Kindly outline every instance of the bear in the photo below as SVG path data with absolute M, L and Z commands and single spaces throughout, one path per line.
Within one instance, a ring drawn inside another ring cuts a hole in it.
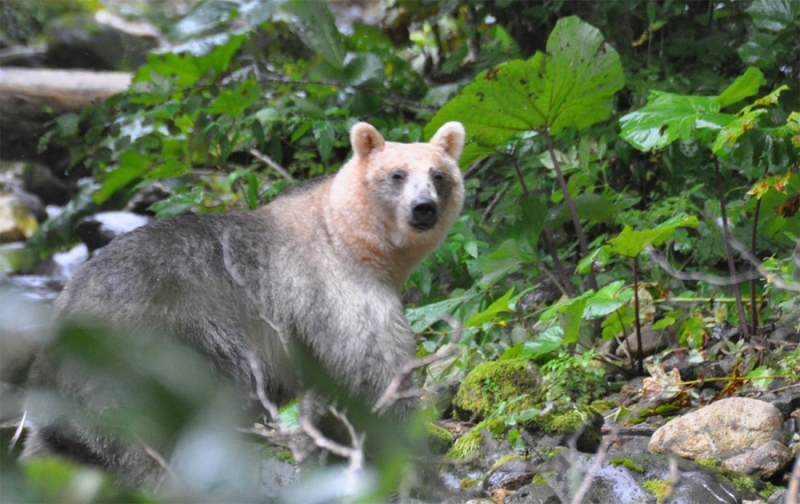
M 155 333 L 196 350 L 211 367 L 232 380 L 245 397 L 257 398 L 256 382 L 276 405 L 285 404 L 305 388 L 295 369 L 294 349 L 300 348 L 331 380 L 368 404 L 374 404 L 401 369 L 415 358 L 414 335 L 407 322 L 400 296 L 402 285 L 420 262 L 441 244 L 464 206 L 464 186 L 458 162 L 464 146 L 465 130 L 459 122 L 445 123 L 426 144 L 386 142 L 374 126 L 360 121 L 350 129 L 352 156 L 335 175 L 312 179 L 287 189 L 262 208 L 251 211 L 182 216 L 154 222 L 117 237 L 80 268 L 55 301 L 54 312 L 60 324 L 73 320 L 99 322 L 125 331 Z M 101 466 L 125 486 L 151 486 L 163 477 L 164 467 L 135 443 L 121 441 L 103 431 L 79 425 L 64 414 L 40 411 L 31 403 L 23 458 L 54 454 Z M 92 398 L 98 383 L 55 367 L 44 352 L 32 366 L 31 388 L 53 387 L 89 410 L 102 408 Z M 415 407 L 414 397 L 396 401 L 392 411 L 402 416 Z

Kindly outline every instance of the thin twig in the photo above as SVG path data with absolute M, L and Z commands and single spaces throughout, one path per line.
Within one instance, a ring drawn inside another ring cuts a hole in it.
M 408 393 L 401 392 L 399 389 L 402 384 L 406 382 L 414 371 L 418 369 L 439 361 L 444 360 L 454 355 L 457 351 L 459 342 L 462 336 L 463 332 L 461 324 L 455 321 L 447 314 L 442 314 L 441 319 L 450 324 L 453 329 L 449 343 L 440 348 L 437 352 L 412 361 L 406 364 L 395 376 L 386 388 L 384 392 L 373 407 L 372 411 L 380 414 L 384 412 L 396 402 L 402 398 L 412 397 L 418 395 L 418 391 L 414 390 Z
M 252 147 L 249 151 L 250 154 L 256 158 L 269 166 L 277 172 L 284 178 L 291 183 L 295 185 L 296 180 L 291 176 L 287 170 L 280 165 L 274 161 L 268 156 L 262 153 L 256 149 Z
M 574 495 L 571 501 L 571 504 L 580 504 L 588 491 L 594 479 L 594 476 L 601 467 L 605 460 L 606 453 L 609 447 L 617 438 L 619 428 L 617 427 L 610 435 L 606 437 L 597 452 L 594 462 L 585 475 L 580 486 Z
M 756 259 L 739 243 L 735 239 L 731 239 L 731 244 L 745 259 L 756 267 L 756 271 L 751 271 L 744 273 L 738 273 L 734 278 L 722 277 L 696 272 L 684 272 L 678 271 L 655 250 L 650 244 L 644 248 L 650 258 L 664 270 L 669 275 L 680 280 L 689 281 L 700 281 L 714 285 L 723 286 L 732 285 L 755 278 L 765 278 L 771 284 L 780 289 L 800 292 L 800 283 L 785 281 L 775 273 L 764 268 L 762 263 Z
M 540 133 L 545 139 L 552 163 L 557 176 L 557 180 L 564 197 L 564 201 L 568 209 L 578 239 L 582 257 L 589 257 L 588 242 L 586 237 L 576 209 L 574 201 L 571 196 L 559 162 L 556 155 L 553 142 L 548 131 L 545 130 Z M 590 287 L 596 291 L 598 287 L 595 273 L 592 270 L 587 276 L 587 280 Z
M 27 410 L 25 410 L 21 419 L 9 444 L 9 452 L 13 451 L 13 450 L 23 431 L 26 422 L 27 414 Z
M 347 458 L 350 462 L 349 470 L 354 471 L 362 468 L 364 456 L 360 444 L 363 444 L 363 436 L 357 436 L 353 439 L 354 443 L 354 447 L 349 447 L 338 443 L 326 437 L 306 418 L 302 416 L 297 420 L 303 431 L 311 438 L 315 445 L 343 458 Z M 352 426 L 344 419 L 349 430 L 352 430 Z M 337 418 L 344 418 L 337 415 Z
M 147 455 L 157 462 L 174 481 L 179 481 L 177 475 L 173 472 L 168 463 L 166 459 L 159 453 L 154 449 L 140 440 L 139 443 L 144 449 Z
M 501 190 L 495 195 L 487 206 L 481 217 L 481 222 L 485 222 L 505 195 L 511 186 L 510 182 L 507 182 Z
M 737 272 L 732 250 L 730 243 L 731 235 L 727 217 L 727 213 L 724 190 L 722 182 L 722 176 L 717 156 L 713 157 L 717 181 L 718 195 L 720 206 L 723 234 L 726 246 L 726 253 L 729 270 L 731 276 L 736 278 Z M 749 330 L 741 297 L 741 292 L 738 284 L 733 286 L 736 300 L 737 313 L 742 333 L 745 338 L 749 338 Z
M 800 488 L 800 455 L 795 460 L 793 469 L 790 477 L 790 481 L 787 492 L 788 494 L 786 504 L 799 504 Z

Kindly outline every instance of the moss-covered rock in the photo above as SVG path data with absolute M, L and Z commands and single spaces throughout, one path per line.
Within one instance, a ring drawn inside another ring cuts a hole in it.
M 479 423 L 467 433 L 457 440 L 446 456 L 453 459 L 464 459 L 474 454 L 480 447 L 485 433 L 496 436 L 502 437 L 505 432 L 505 425 L 502 418 L 490 418 Z
M 526 359 L 511 359 L 483 363 L 477 366 L 462 383 L 454 401 L 455 411 L 459 418 L 465 419 L 482 418 L 488 417 L 502 401 L 506 403 L 505 414 L 532 408 L 543 400 L 539 371 L 535 364 Z M 522 395 L 526 395 L 523 399 L 516 400 Z
M 604 422 L 603 417 L 592 408 L 587 406 L 581 406 L 568 404 L 553 407 L 549 410 L 544 410 L 541 414 L 533 416 L 525 425 L 527 429 L 540 432 L 546 435 L 558 436 L 565 441 L 575 433 L 580 432 L 575 444 L 578 450 L 587 453 L 593 453 L 598 449 L 602 439 L 601 429 Z
M 432 453 L 441 454 L 447 453 L 453 447 L 453 435 L 446 429 L 433 422 L 426 422 L 425 424 L 427 436 L 426 437 L 427 443 Z

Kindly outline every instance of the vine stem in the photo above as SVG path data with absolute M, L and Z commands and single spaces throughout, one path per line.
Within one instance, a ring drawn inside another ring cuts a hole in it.
M 586 258 L 589 254 L 588 243 L 581 224 L 574 202 L 571 197 L 559 163 L 556 157 L 553 142 L 547 130 L 541 132 L 546 142 L 547 146 L 557 177 L 558 182 L 564 196 L 565 203 L 569 211 L 579 242 L 581 253 Z M 596 291 L 598 286 L 595 274 L 593 271 L 586 276 L 590 287 Z
M 736 268 L 731 245 L 731 235 L 728 222 L 722 176 L 719 164 L 718 157 L 714 155 L 714 163 L 717 181 L 718 191 L 718 196 L 720 203 L 722 226 L 727 258 L 730 274 L 733 278 L 737 278 Z M 734 293 L 736 301 L 737 312 L 743 336 L 746 338 L 750 335 L 747 323 L 738 282 L 734 287 Z

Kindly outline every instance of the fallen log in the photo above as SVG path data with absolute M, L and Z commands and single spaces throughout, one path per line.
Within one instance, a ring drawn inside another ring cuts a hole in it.
M 132 74 L 123 72 L 101 72 L 77 70 L 29 69 L 23 68 L 0 68 L 0 158 L 12 160 L 26 160 L 35 158 L 39 138 L 46 132 L 46 123 L 61 114 L 69 112 L 78 112 L 94 100 L 103 99 L 124 91 L 130 86 Z

